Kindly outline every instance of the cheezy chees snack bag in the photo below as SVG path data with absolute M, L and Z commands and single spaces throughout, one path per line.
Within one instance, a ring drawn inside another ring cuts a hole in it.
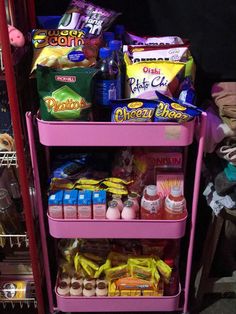
M 40 114 L 42 119 L 50 121 L 53 120 L 77 120 L 86 121 L 90 120 L 91 112 L 92 82 L 93 77 L 97 70 L 94 68 L 74 68 L 65 70 L 53 69 L 48 67 L 38 66 L 36 70 L 37 83 L 37 87 L 40 100 Z

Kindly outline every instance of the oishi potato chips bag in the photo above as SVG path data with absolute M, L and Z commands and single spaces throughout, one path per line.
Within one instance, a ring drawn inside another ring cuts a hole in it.
M 177 75 L 184 77 L 185 64 L 181 62 L 159 61 L 153 61 L 139 62 L 132 64 L 126 53 L 125 53 L 126 71 L 126 98 L 134 98 L 155 99 L 156 97 L 155 91 L 157 90 L 164 94 L 172 96 L 177 90 L 179 86 L 179 79 Z
M 59 23 L 58 29 L 80 29 L 85 27 L 89 29 L 89 35 L 97 36 L 101 34 L 101 33 L 109 28 L 115 19 L 120 14 L 112 10 L 101 7 L 92 3 L 88 1 L 82 0 L 72 0 L 70 3 L 68 8 L 66 12 L 63 16 Z
M 179 45 L 184 44 L 184 40 L 179 37 L 175 36 L 171 36 L 155 37 L 143 37 L 137 36 L 133 34 L 127 32 L 126 35 L 126 42 L 132 45 L 138 45 L 157 46 L 175 45 Z
M 37 65 L 42 65 L 50 67 L 62 69 L 62 68 L 81 67 L 87 67 L 95 64 L 98 51 L 98 46 L 89 42 L 89 41 L 85 39 L 85 31 L 81 30 L 45 30 L 37 29 L 32 32 L 32 41 L 34 49 L 34 52 L 32 68 L 32 72 L 36 69 Z
M 48 67 L 38 66 L 36 71 L 37 83 L 37 87 L 40 100 L 40 112 L 42 120 L 77 120 L 86 121 L 90 120 L 91 108 L 92 86 L 92 79 L 97 70 L 94 68 L 74 68 L 65 70 L 53 69 Z

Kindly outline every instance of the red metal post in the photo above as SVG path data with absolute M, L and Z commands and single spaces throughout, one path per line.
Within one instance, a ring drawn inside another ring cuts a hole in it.
M 25 157 L 21 122 L 20 121 L 20 116 L 19 105 L 17 95 L 16 83 L 12 59 L 11 56 L 11 50 L 9 41 L 7 24 L 5 6 L 4 0 L 0 0 L 0 23 L 1 39 L 3 59 L 5 70 L 5 75 L 8 94 L 10 107 L 12 124 L 13 128 L 17 157 L 19 168 L 19 178 L 21 189 L 26 225 L 27 232 L 29 239 L 29 250 L 32 263 L 32 268 L 34 277 L 39 314 L 44 314 L 44 304 L 41 286 L 41 279 L 39 267 L 39 256 L 38 256 L 36 240 L 34 232 L 34 224 L 32 212 L 31 203 L 29 192 L 29 188 L 26 163 Z

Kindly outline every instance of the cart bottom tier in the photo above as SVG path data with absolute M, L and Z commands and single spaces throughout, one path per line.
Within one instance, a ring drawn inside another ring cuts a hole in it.
M 66 296 L 68 297 L 61 296 L 56 292 L 57 305 L 57 309 L 63 312 L 136 312 L 159 311 L 175 311 L 179 309 L 179 300 L 181 291 L 181 287 L 179 285 L 179 291 L 177 295 L 172 296 L 148 297 L 144 296 L 140 297 L 119 297 L 121 296 L 113 297 L 76 297 Z

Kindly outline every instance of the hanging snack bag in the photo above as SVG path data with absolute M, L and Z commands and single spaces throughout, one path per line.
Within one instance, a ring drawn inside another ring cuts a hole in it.
M 177 36 L 169 36 L 157 37 L 159 36 L 153 37 L 143 37 L 137 36 L 133 34 L 126 32 L 126 34 L 125 38 L 127 43 L 131 45 L 139 45 L 158 46 L 175 45 L 179 45 L 184 44 L 184 40 Z
M 184 45 L 158 46 L 145 46 L 127 45 L 129 46 L 124 45 L 122 50 L 126 51 L 132 63 L 148 61 L 156 61 L 160 60 L 169 61 L 179 61 L 183 62 L 187 61 L 190 54 L 188 47 L 188 45 Z
M 185 103 L 183 103 L 178 100 L 173 99 L 166 96 L 156 91 L 156 94 L 158 98 L 157 101 L 158 103 L 155 114 L 154 119 L 155 122 L 166 122 L 164 121 L 182 123 L 191 120 L 195 117 L 200 115 L 202 111 L 200 109 L 193 105 Z
M 156 99 L 156 95 L 155 91 L 157 90 L 164 94 L 171 95 L 169 96 L 175 95 L 179 87 L 180 81 L 184 78 L 185 64 L 181 62 L 159 61 L 154 61 L 138 62 L 133 64 L 130 60 L 127 54 L 125 52 L 126 72 L 126 98 L 135 98 L 152 99 Z
M 109 9 L 104 8 L 100 6 L 94 4 L 88 1 L 82 0 L 72 0 L 69 5 L 67 10 L 61 19 L 58 26 L 59 29 L 76 29 L 87 28 L 89 29 L 88 33 L 93 36 L 97 36 L 108 29 L 116 18 L 117 16 L 121 14 Z
M 37 87 L 40 100 L 40 111 L 41 119 L 50 121 L 55 120 L 74 120 L 87 121 L 91 119 L 91 108 L 92 86 L 92 79 L 97 70 L 94 68 L 75 68 L 64 70 L 54 69 L 47 67 L 38 66 L 36 71 L 37 83 Z
M 85 39 L 86 30 L 45 30 L 37 29 L 32 32 L 32 41 L 34 49 L 34 53 L 31 73 L 36 69 L 37 65 L 42 65 L 54 68 L 63 69 L 75 67 L 87 67 L 91 66 L 95 64 L 98 53 L 99 46 L 90 41 Z

